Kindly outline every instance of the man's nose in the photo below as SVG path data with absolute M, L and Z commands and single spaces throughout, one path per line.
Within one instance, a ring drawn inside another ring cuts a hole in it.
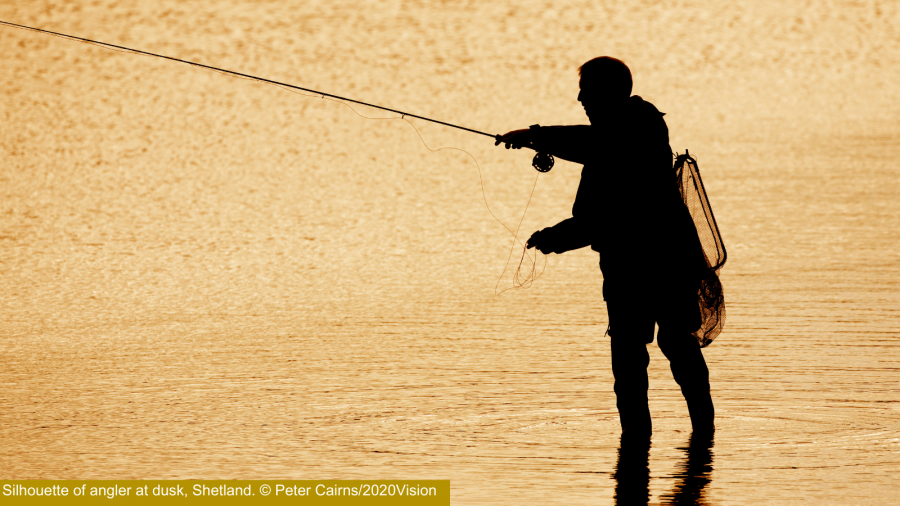
M 580 90 L 578 96 L 577 95 L 577 100 L 582 103 L 583 91 Z

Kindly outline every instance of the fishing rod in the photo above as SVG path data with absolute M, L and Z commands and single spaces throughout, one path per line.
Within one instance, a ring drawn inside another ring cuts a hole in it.
M 33 27 L 13 23 L 0 20 L 0 24 L 4 25 L 43 33 L 102 46 L 169 60 L 271 84 L 294 89 L 343 101 L 362 105 L 398 114 L 402 117 L 411 117 L 485 136 L 492 138 L 499 143 L 501 135 L 494 135 L 484 132 L 422 116 L 345 97 L 268 79 L 168 56 L 130 48 L 122 46 Z M 554 158 L 550 154 L 538 152 L 532 160 L 533 167 L 540 172 L 547 172 L 554 166 Z M 533 146 L 523 146 L 533 149 Z

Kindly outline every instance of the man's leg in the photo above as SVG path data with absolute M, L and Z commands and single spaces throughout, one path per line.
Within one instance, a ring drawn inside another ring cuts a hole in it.
M 648 382 L 647 367 L 649 363 L 649 356 L 646 345 L 653 340 L 655 323 L 652 318 L 642 315 L 637 311 L 640 307 L 621 301 L 617 302 L 607 301 L 610 326 L 612 368 L 615 380 L 614 387 L 623 435 L 649 435 L 653 431 L 648 404 Z
M 694 336 L 684 331 L 674 331 L 662 323 L 658 335 L 658 345 L 669 361 L 674 378 L 679 385 L 687 402 L 694 432 L 699 433 L 710 433 L 715 430 L 714 421 L 714 408 L 710 393 L 709 372 L 699 344 Z

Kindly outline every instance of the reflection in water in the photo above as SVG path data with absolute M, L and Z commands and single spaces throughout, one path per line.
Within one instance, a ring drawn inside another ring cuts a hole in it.
M 623 435 L 621 439 L 616 470 L 613 477 L 616 481 L 615 500 L 617 505 L 634 504 L 647 504 L 649 500 L 649 485 L 650 473 L 649 466 L 650 436 L 627 436 Z
M 713 434 L 701 435 L 695 433 L 691 437 L 687 447 L 683 448 L 687 456 L 675 476 L 679 479 L 674 488 L 673 495 L 663 495 L 662 499 L 669 504 L 688 504 L 705 505 L 705 487 L 709 483 L 712 470 L 712 460 Z
M 675 476 L 679 479 L 674 488 L 673 493 L 664 495 L 661 498 L 665 504 L 692 505 L 705 505 L 705 487 L 710 481 L 713 457 L 712 450 L 714 438 L 711 434 L 704 435 L 692 434 L 687 447 L 680 448 L 686 453 L 684 460 Z M 650 438 L 628 437 L 623 436 L 620 445 L 616 470 L 614 476 L 616 481 L 615 500 L 617 505 L 647 504 L 649 500 L 649 487 L 650 473 L 649 464 Z

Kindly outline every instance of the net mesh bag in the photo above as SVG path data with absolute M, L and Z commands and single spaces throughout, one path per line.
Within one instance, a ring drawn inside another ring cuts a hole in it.
M 676 156 L 675 167 L 679 192 L 693 219 L 702 247 L 706 263 L 706 268 L 702 276 L 698 296 L 702 324 L 698 330 L 693 333 L 702 347 L 709 345 L 719 334 L 723 328 L 726 314 L 723 289 L 717 273 L 727 260 L 727 254 L 700 175 L 696 160 L 687 153 Z

